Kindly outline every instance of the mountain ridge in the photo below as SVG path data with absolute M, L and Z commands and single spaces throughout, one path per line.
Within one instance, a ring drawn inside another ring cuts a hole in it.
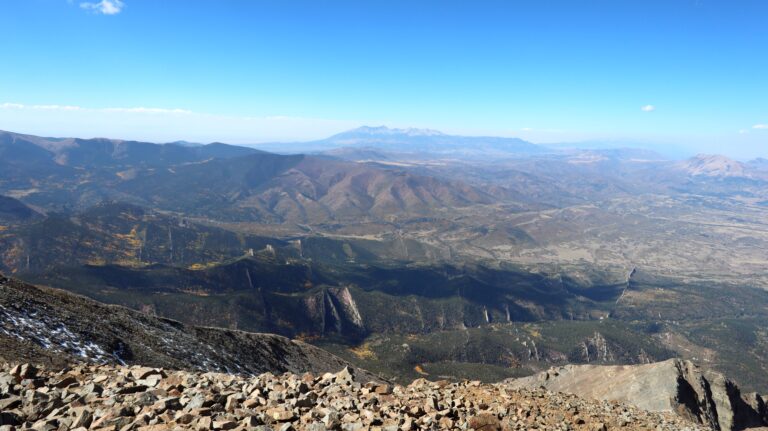
M 756 393 L 742 394 L 738 387 L 721 373 L 700 370 L 693 362 L 671 359 L 666 361 L 648 364 L 623 366 L 601 365 L 569 365 L 553 368 L 533 376 L 507 381 L 514 388 L 529 388 L 542 387 L 552 391 L 575 394 L 593 399 L 626 402 L 648 411 L 661 412 L 672 412 L 708 426 L 714 430 L 735 431 L 768 425 L 768 408 L 763 397 Z
M 80 362 L 89 362 L 109 364 L 139 364 L 148 366 L 207 371 L 222 371 L 255 374 L 266 372 L 280 373 L 290 371 L 299 373 L 307 371 L 321 372 L 336 371 L 350 365 L 339 358 L 316 347 L 273 334 L 262 334 L 205 327 L 188 326 L 179 322 L 114 305 L 106 305 L 81 296 L 56 289 L 33 286 L 0 275 L 0 354 L 0 360 L 55 364 L 59 366 Z M 366 380 L 376 378 L 363 370 L 358 371 Z
M 53 202 L 69 207 L 87 207 L 105 200 L 120 200 L 167 210 L 229 220 L 242 220 L 275 223 L 313 223 L 353 219 L 362 220 L 410 217 L 430 215 L 458 206 L 496 203 L 498 199 L 492 193 L 504 195 L 504 189 L 484 190 L 464 183 L 417 174 L 405 169 L 326 159 L 304 155 L 280 155 L 247 148 L 215 143 L 197 147 L 102 139 L 88 140 L 76 139 L 53 152 L 27 138 L 0 132 L 0 155 L 9 154 L 0 158 L 0 190 L 31 190 L 26 199 Z

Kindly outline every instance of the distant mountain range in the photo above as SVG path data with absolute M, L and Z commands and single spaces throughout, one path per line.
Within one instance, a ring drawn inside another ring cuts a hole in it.
M 259 148 L 280 152 L 324 152 L 339 149 L 357 149 L 361 150 L 372 149 L 388 152 L 415 155 L 429 155 L 445 157 L 484 157 L 503 156 L 507 157 L 550 153 L 553 150 L 516 138 L 463 136 L 449 135 L 435 130 L 410 128 L 406 129 L 390 128 L 385 126 L 373 127 L 365 126 L 337 134 L 322 140 L 300 143 L 259 145 Z
M 633 149 L 584 150 L 553 152 L 520 139 L 452 136 L 428 129 L 392 129 L 384 127 L 363 127 L 313 143 L 332 149 L 317 155 L 280 155 L 245 147 L 216 143 L 198 146 L 183 142 L 163 144 L 107 139 L 46 138 L 0 131 L 0 193 L 44 210 L 87 207 L 106 200 L 121 201 L 196 216 L 222 220 L 273 223 L 318 223 L 346 221 L 402 220 L 435 215 L 450 209 L 503 203 L 517 209 L 554 205 L 563 198 L 597 192 L 604 197 L 681 187 L 699 187 L 685 178 L 768 180 L 767 162 L 758 160 L 744 164 L 721 156 L 698 156 L 675 164 L 650 151 Z
M 161 144 L 105 139 L 52 139 L 2 132 L 0 136 L 0 192 L 13 190 L 12 196 L 24 196 L 27 202 L 53 209 L 57 206 L 86 207 L 107 200 L 120 200 L 188 214 L 222 219 L 270 222 L 319 222 L 352 218 L 356 220 L 424 216 L 439 210 L 475 204 L 490 204 L 505 193 L 500 189 L 483 190 L 460 182 L 420 175 L 397 168 L 389 168 L 302 155 L 279 155 L 248 148 L 216 143 L 200 146 Z

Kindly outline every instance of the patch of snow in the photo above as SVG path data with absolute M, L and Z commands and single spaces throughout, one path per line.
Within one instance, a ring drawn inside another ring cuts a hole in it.
M 5 334 L 34 343 L 46 349 L 65 353 L 80 357 L 93 362 L 106 363 L 111 355 L 107 354 L 100 346 L 71 331 L 65 324 L 47 316 L 40 316 L 36 313 L 0 306 L 0 329 Z

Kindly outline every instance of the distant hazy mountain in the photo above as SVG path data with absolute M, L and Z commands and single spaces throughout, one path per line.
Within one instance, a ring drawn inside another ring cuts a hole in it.
M 587 141 L 553 143 L 539 144 L 548 149 L 559 151 L 568 150 L 609 150 L 620 149 L 646 151 L 656 153 L 664 157 L 678 160 L 690 157 L 694 154 L 690 150 L 678 145 L 640 142 L 629 140 L 585 140 Z
M 503 156 L 507 157 L 540 154 L 551 152 L 551 150 L 518 138 L 448 135 L 435 130 L 410 128 L 406 129 L 389 128 L 384 126 L 376 127 L 365 126 L 334 135 L 322 140 L 303 143 L 283 144 L 272 144 L 259 147 L 278 152 L 321 152 L 338 149 L 362 148 L 384 152 L 412 154 L 426 154 L 450 157 L 494 157 Z
M 45 166 L 55 167 L 98 168 L 108 166 L 163 166 L 174 164 L 196 162 L 213 158 L 226 158 L 258 153 L 256 149 L 217 143 L 202 145 L 181 144 L 177 142 L 166 144 L 99 138 L 91 139 L 69 138 L 47 138 L 0 131 L 0 161 L 20 167 L 39 169 Z
M 388 151 L 412 153 L 428 153 L 448 155 L 518 155 L 541 154 L 549 151 L 539 146 L 518 138 L 490 137 L 475 137 L 451 135 L 428 129 L 392 129 L 381 125 L 381 127 L 362 127 L 338 134 L 330 137 L 324 141 L 337 147 L 355 146 L 376 148 Z
M 198 143 L 194 142 L 191 142 L 183 140 L 177 140 L 179 141 L 175 141 L 167 143 L 168 144 L 176 145 L 184 147 L 200 147 L 205 145 L 203 144 Z
M 754 169 L 761 171 L 768 171 L 768 159 L 764 158 L 757 158 L 747 162 L 748 166 Z
M 729 177 L 738 178 L 745 178 L 750 177 L 749 167 L 744 164 L 721 155 L 716 155 L 700 154 L 680 163 L 678 166 L 692 176 L 699 176 L 723 178 Z
M 567 150 L 563 152 L 564 157 L 573 162 L 582 159 L 601 161 L 607 160 L 614 161 L 636 161 L 651 162 L 649 161 L 660 162 L 666 160 L 664 156 L 654 151 L 640 148 L 622 148 L 590 149 L 577 149 Z
M 441 137 L 446 137 L 447 135 L 439 131 L 430 129 L 408 128 L 404 129 L 392 128 L 381 126 L 375 127 L 363 126 L 358 128 L 354 129 L 332 136 L 329 140 L 340 141 L 347 139 L 351 141 L 350 143 L 357 143 L 362 139 L 369 139 L 373 141 L 390 140 L 400 140 L 406 138 Z

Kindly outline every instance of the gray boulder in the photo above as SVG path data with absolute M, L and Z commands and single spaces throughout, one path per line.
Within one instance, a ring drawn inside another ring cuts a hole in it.
M 599 365 L 568 365 L 554 368 L 529 377 L 510 380 L 509 384 L 515 388 L 532 388 L 543 387 L 551 391 L 573 394 L 587 398 L 628 403 L 642 409 L 657 412 L 673 412 L 683 417 L 708 426 L 715 430 L 735 431 L 768 425 L 768 412 L 764 398 L 756 394 L 742 394 L 736 384 L 717 372 L 702 370 L 690 361 L 672 359 L 650 364 L 613 366 Z

